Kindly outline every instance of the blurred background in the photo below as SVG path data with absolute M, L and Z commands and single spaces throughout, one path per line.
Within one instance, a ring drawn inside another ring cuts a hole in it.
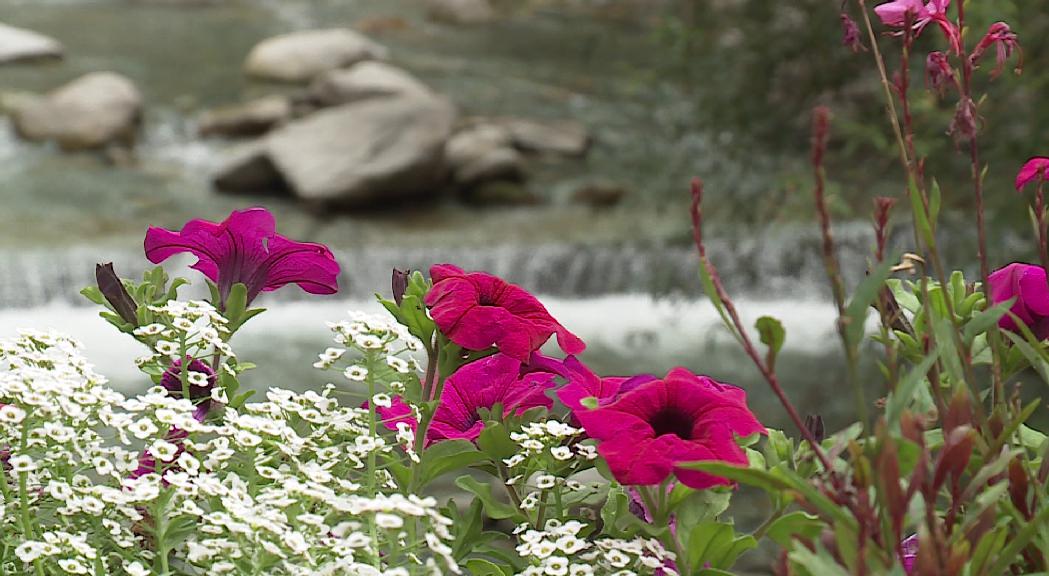
M 851 420 L 851 397 L 840 392 L 843 378 L 815 231 L 807 156 L 809 113 L 814 104 L 828 104 L 835 114 L 828 168 L 841 257 L 851 282 L 862 276 L 871 247 L 869 212 L 874 195 L 901 196 L 902 182 L 870 53 L 853 54 L 841 44 L 840 1 L 823 0 L 0 0 L 0 163 L 0 336 L 22 327 L 58 328 L 81 337 L 100 368 L 125 390 L 144 385 L 128 360 L 140 352 L 114 335 L 77 294 L 93 280 L 93 263 L 111 260 L 125 277 L 145 270 L 140 241 L 148 224 L 176 228 L 194 216 L 220 221 L 232 209 L 262 204 L 275 212 L 281 234 L 332 245 L 344 269 L 338 298 L 307 298 L 291 287 L 262 301 L 274 310 L 248 325 L 236 346 L 260 366 L 254 384 L 303 387 L 327 381 L 309 365 L 328 342 L 324 321 L 340 319 L 348 307 L 374 309 L 372 293 L 388 293 L 391 267 L 422 269 L 441 261 L 500 274 L 541 295 L 557 317 L 591 344 L 584 358 L 602 374 L 656 372 L 680 365 L 747 387 L 756 410 L 769 425 L 786 426 L 784 415 L 702 297 L 688 227 L 689 178 L 704 177 L 712 255 L 750 323 L 763 313 L 779 316 L 789 329 L 781 376 L 804 412 L 820 412 L 833 430 Z M 1049 1 L 970 1 L 970 42 L 995 20 L 1006 20 L 1019 35 L 1025 55 L 1025 75 L 1003 74 L 989 89 L 981 108 L 993 264 L 1031 257 L 1026 210 L 1009 182 L 1027 156 L 1049 153 L 1049 108 L 1046 104 Z M 947 255 L 952 266 L 975 271 L 968 164 L 945 134 L 954 106 L 923 90 L 922 61 L 913 68 L 919 147 L 944 190 Z M 898 248 L 907 250 L 907 224 L 898 210 Z M 941 40 L 926 33 L 920 54 Z

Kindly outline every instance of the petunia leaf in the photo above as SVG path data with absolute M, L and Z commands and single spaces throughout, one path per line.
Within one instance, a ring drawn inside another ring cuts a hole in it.
M 510 431 L 502 423 L 496 422 L 487 422 L 478 439 L 478 446 L 488 457 L 497 462 L 512 456 L 518 451 L 518 445 L 510 439 Z
M 897 426 L 903 411 L 909 404 L 912 399 L 919 384 L 926 379 L 929 370 L 939 357 L 938 350 L 933 349 L 921 362 L 909 371 L 897 385 L 895 390 L 889 395 L 886 406 L 886 422 L 891 426 Z M 930 384 L 937 387 L 939 382 L 934 382 Z
M 974 315 L 970 321 L 966 323 L 963 329 L 963 335 L 965 343 L 971 346 L 976 336 L 984 333 L 994 326 L 998 324 L 999 320 L 1008 313 L 1015 299 L 1011 299 L 995 305 Z
M 466 468 L 470 466 L 488 460 L 487 456 L 479 450 L 469 440 L 455 439 L 438 442 L 424 451 L 416 472 L 419 476 L 418 484 L 421 489 L 437 478 L 447 473 Z
M 795 536 L 806 538 L 814 538 L 820 535 L 824 525 L 818 517 L 799 511 L 783 515 L 772 522 L 766 530 L 766 535 L 775 542 L 785 548 L 790 548 L 792 541 Z
M 892 260 L 886 259 L 860 283 L 846 309 L 846 316 L 848 323 L 846 330 L 848 341 L 855 346 L 862 340 L 865 324 L 869 309 L 881 291 L 885 287 L 885 283 L 891 272 Z
M 481 501 L 488 517 L 495 520 L 512 519 L 517 522 L 526 520 L 523 514 L 513 505 L 497 499 L 492 493 L 492 485 L 480 482 L 471 476 L 466 475 L 458 477 L 455 482 L 456 486 L 473 494 Z
M 229 321 L 231 328 L 238 326 L 245 312 L 247 304 L 247 285 L 238 282 L 231 287 L 227 298 L 223 305 L 223 312 L 225 316 Z

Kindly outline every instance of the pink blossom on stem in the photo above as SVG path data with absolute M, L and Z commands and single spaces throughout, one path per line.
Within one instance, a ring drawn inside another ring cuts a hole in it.
M 961 38 L 957 25 L 947 17 L 947 11 L 950 5 L 950 0 L 934 0 L 924 3 L 920 0 L 894 0 L 877 6 L 873 10 L 885 25 L 895 28 L 902 28 L 911 23 L 915 38 L 919 36 L 929 24 L 935 24 L 942 30 L 952 49 L 956 53 L 961 53 Z
M 840 13 L 840 19 L 842 27 L 842 44 L 848 48 L 854 53 L 858 53 L 866 49 L 862 42 L 859 28 L 856 22 L 848 13 L 844 11 Z
M 1018 317 L 1041 341 L 1049 337 L 1049 284 L 1047 284 L 1045 269 L 1041 266 L 1013 263 L 988 275 L 989 292 L 992 304 L 998 304 L 1016 298 L 1009 312 Z M 1002 329 L 1019 334 L 1019 328 L 1011 315 L 1000 318 L 999 325 Z
M 991 46 L 995 46 L 996 56 L 996 65 L 990 76 L 997 77 L 1004 68 L 1005 63 L 1015 52 L 1019 52 L 1019 62 L 1016 69 L 1018 74 L 1022 68 L 1022 51 L 1017 36 L 1005 22 L 998 22 L 990 26 L 989 30 L 972 51 L 970 58 L 970 62 L 973 67 L 977 67 L 980 61 Z
M 958 87 L 956 76 L 946 54 L 940 51 L 934 51 L 928 54 L 926 62 L 926 81 L 929 88 L 937 92 L 941 97 L 945 95 L 946 91 L 949 86 Z
M 1015 181 L 1015 187 L 1018 192 L 1022 191 L 1025 186 L 1033 181 L 1045 181 L 1046 177 L 1049 172 L 1049 157 L 1038 156 L 1028 159 L 1017 174 Z

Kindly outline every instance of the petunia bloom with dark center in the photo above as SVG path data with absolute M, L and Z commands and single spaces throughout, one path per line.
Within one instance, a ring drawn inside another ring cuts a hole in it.
M 247 301 L 251 302 L 260 292 L 275 290 L 292 283 L 312 294 L 334 294 L 338 289 L 339 266 L 329 248 L 321 244 L 294 241 L 276 233 L 274 216 L 263 207 L 232 212 L 227 219 L 220 223 L 197 219 L 187 222 L 179 232 L 155 227 L 148 228 L 144 244 L 146 256 L 152 263 L 160 263 L 178 253 L 191 253 L 199 259 L 192 267 L 217 284 L 221 299 L 221 304 L 225 303 L 233 284 L 242 283 L 247 287 Z
M 426 295 L 425 302 L 438 329 L 454 343 L 469 350 L 483 350 L 495 345 L 502 353 L 526 363 L 532 352 L 537 350 L 555 333 L 558 343 L 566 354 L 580 354 L 585 348 L 585 344 L 552 317 L 544 306 L 530 293 L 493 275 L 481 272 L 466 272 L 450 263 L 432 266 L 430 270 L 433 287 Z
M 759 433 L 765 433 L 765 429 L 747 407 L 745 392 L 739 388 L 719 383 L 708 377 L 695 375 L 682 368 L 675 368 L 662 380 L 649 377 L 611 402 L 592 410 L 578 410 L 574 412 L 589 436 L 599 441 L 598 450 L 619 482 L 626 485 L 658 485 L 673 474 L 685 485 L 698 489 L 730 484 L 728 480 L 697 471 L 678 467 L 680 463 L 708 460 L 716 460 L 744 466 L 748 459 L 736 439 Z

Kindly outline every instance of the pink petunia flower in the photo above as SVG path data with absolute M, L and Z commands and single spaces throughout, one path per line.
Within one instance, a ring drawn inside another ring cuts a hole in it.
M 412 408 L 399 396 L 392 396 L 390 407 L 376 406 L 376 412 L 381 420 L 381 424 L 390 431 L 398 431 L 398 423 L 407 423 L 413 432 L 418 428 L 418 421 L 414 416 Z M 370 403 L 366 401 L 362 404 L 362 408 L 367 409 Z
M 612 402 L 620 395 L 636 388 L 643 383 L 657 379 L 651 375 L 641 375 L 630 377 L 601 377 L 595 374 L 586 366 L 573 356 L 569 356 L 563 363 L 564 370 L 561 375 L 565 377 L 567 383 L 557 391 L 558 397 L 564 405 L 574 412 L 587 410 L 582 401 L 588 398 L 595 399 L 598 407 L 604 406 Z
M 900 28 L 906 26 L 908 22 L 912 23 L 915 37 L 921 34 L 924 29 L 930 24 L 936 24 L 943 32 L 955 53 L 961 53 L 961 37 L 956 25 L 947 16 L 947 10 L 950 5 L 950 0 L 931 0 L 925 4 L 920 0 L 893 0 L 875 7 L 875 12 L 885 25 L 896 28 Z
M 917 534 L 913 534 L 901 542 L 902 555 L 901 560 L 906 574 L 910 575 L 915 573 L 915 566 L 919 550 L 919 538 Z
M 695 375 L 684 368 L 674 368 L 663 380 L 653 379 L 622 395 L 608 405 L 576 414 L 589 436 L 599 441 L 599 452 L 618 481 L 626 485 L 658 485 L 673 474 L 685 485 L 698 489 L 731 484 L 728 480 L 697 471 L 676 467 L 680 463 L 708 460 L 716 460 L 744 466 L 748 462 L 745 453 L 735 439 L 766 431 L 747 407 L 745 392 L 739 388 L 719 383 L 708 377 Z
M 189 371 L 204 374 L 206 378 L 204 385 L 189 384 L 190 399 L 196 407 L 194 414 L 195 419 L 202 422 L 205 420 L 211 406 L 211 392 L 217 381 L 217 377 L 213 369 L 201 360 L 193 359 L 189 364 Z M 183 398 L 183 389 L 181 379 L 182 363 L 181 359 L 175 359 L 161 376 L 161 385 L 173 398 Z
M 250 303 L 261 291 L 273 291 L 291 283 L 297 284 L 307 292 L 315 294 L 334 294 L 338 289 L 339 266 L 329 248 L 321 244 L 297 242 L 276 233 L 274 216 L 264 208 L 253 208 L 233 212 L 221 224 L 196 218 L 188 222 L 177 232 L 155 227 L 148 228 L 144 243 L 146 256 L 152 263 L 159 263 L 176 254 L 187 252 L 197 256 L 198 261 L 191 267 L 201 272 L 218 285 L 222 303 L 226 301 L 232 286 L 242 282 L 247 288 L 247 299 Z
M 555 320 L 536 298 L 520 287 L 483 272 L 466 272 L 450 263 L 432 266 L 430 270 L 433 287 L 426 295 L 425 302 L 438 329 L 454 343 L 470 350 L 483 350 L 494 345 L 503 353 L 523 362 L 527 362 L 532 352 L 540 348 L 555 333 L 558 343 L 566 354 L 580 354 L 585 348 L 585 344 Z
M 1026 185 L 1035 180 L 1042 181 L 1046 180 L 1049 173 L 1049 157 L 1040 157 L 1033 157 L 1026 161 L 1018 173 L 1015 180 L 1015 187 L 1017 191 L 1021 191 Z
M 427 434 L 428 443 L 448 439 L 460 439 L 476 440 L 485 427 L 479 410 L 484 409 L 490 410 L 500 405 L 504 416 L 521 413 L 537 406 L 551 408 L 554 402 L 545 393 L 555 386 L 556 373 L 537 370 L 505 354 L 499 353 L 470 363 L 460 368 L 445 381 L 440 400 Z
M 1013 263 L 990 274 L 988 279 L 990 298 L 994 305 L 1017 298 L 1010 310 L 1041 340 L 1049 338 L 1049 286 L 1046 279 L 1046 271 L 1040 266 L 1017 263 Z M 1019 329 L 1011 316 L 1005 315 L 999 322 L 1000 328 L 1017 333 Z

